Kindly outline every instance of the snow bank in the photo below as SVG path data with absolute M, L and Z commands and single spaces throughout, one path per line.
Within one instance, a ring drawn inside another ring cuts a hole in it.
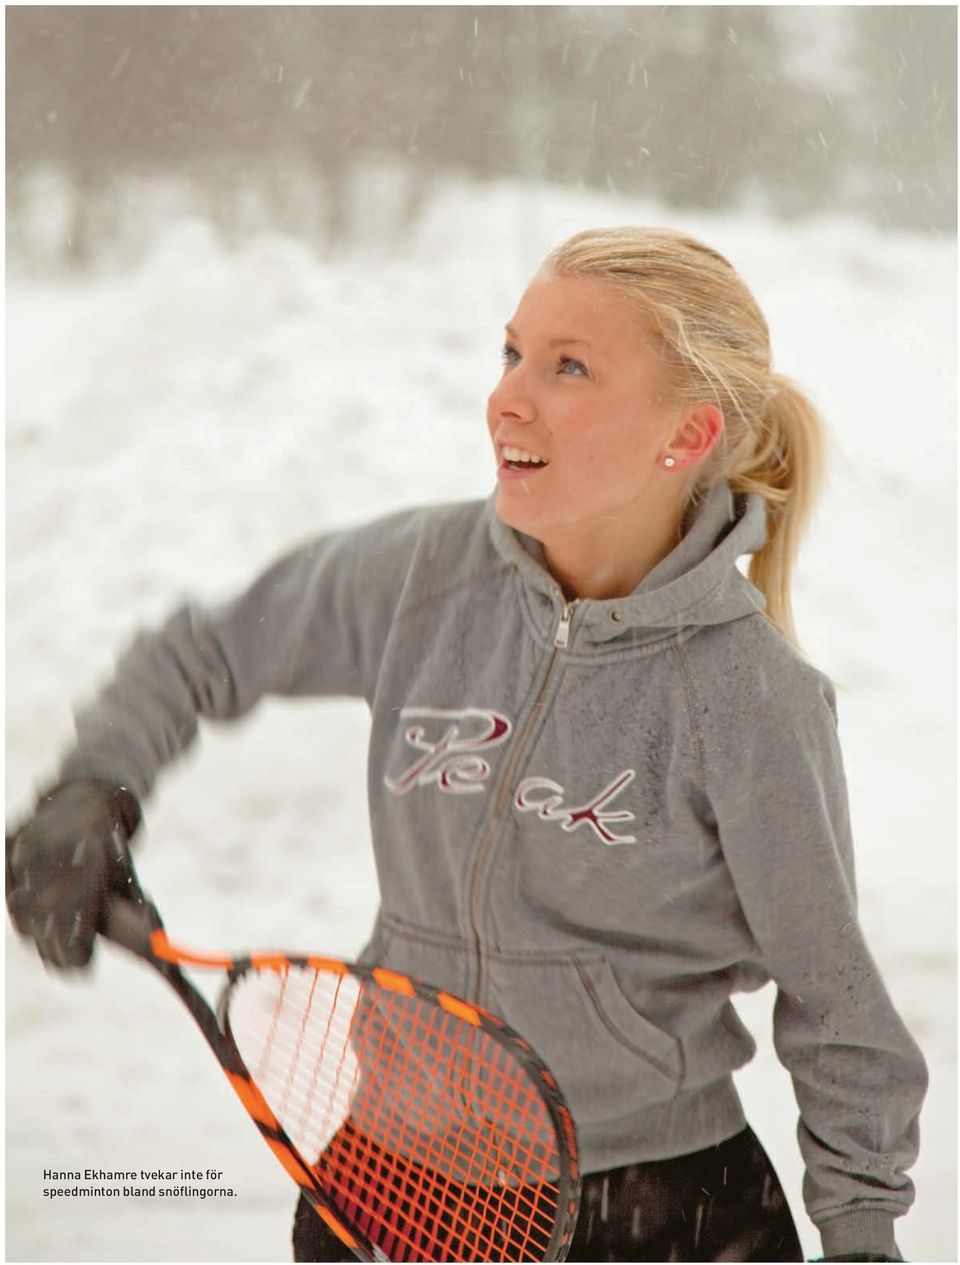
M 497 373 L 501 330 L 525 281 L 549 246 L 588 224 L 667 223 L 690 230 L 728 254 L 752 286 L 771 323 L 776 366 L 806 385 L 834 428 L 833 476 L 797 579 L 798 628 L 813 661 L 836 680 L 857 842 L 863 923 L 894 996 L 932 1065 L 916 1211 L 902 1224 L 901 1245 L 910 1260 L 955 1260 L 954 885 L 954 304 L 955 244 L 879 231 L 842 218 L 786 227 L 755 219 L 679 215 L 647 203 L 546 189 L 449 185 L 441 191 L 403 256 L 373 249 L 322 266 L 299 244 L 270 235 L 228 254 L 203 222 L 174 224 L 138 273 L 76 284 L 12 285 L 8 291 L 8 814 L 23 812 L 71 735 L 69 705 L 90 693 L 136 625 L 159 619 L 185 593 L 224 598 L 293 540 L 407 505 L 486 495 L 493 483 L 482 406 Z M 292 1188 L 238 1109 L 200 1040 L 160 984 L 118 954 L 102 953 L 90 981 L 48 977 L 8 930 L 8 1258 L 31 1260 L 286 1260 Z M 150 809 L 141 872 L 178 938 L 215 948 L 278 945 L 350 955 L 364 942 L 377 898 L 366 828 L 363 707 L 340 702 L 263 705 L 244 727 L 208 731 L 202 747 L 166 776 Z M 54 1207 L 41 1196 L 43 1169 L 89 1168 L 220 1168 L 239 1193 L 234 1201 L 74 1201 Z M 740 1006 L 762 1042 L 759 1056 L 740 1078 L 751 1120 L 781 1170 L 810 1257 L 820 1251 L 802 1211 L 792 1090 L 769 1045 L 770 989 Z

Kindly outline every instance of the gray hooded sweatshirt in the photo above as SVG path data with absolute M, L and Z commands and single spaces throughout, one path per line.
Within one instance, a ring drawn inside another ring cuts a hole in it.
M 731 995 L 776 981 L 775 1046 L 796 1087 L 806 1206 L 830 1256 L 855 1250 L 894 1253 L 893 1218 L 909 1208 L 926 1071 L 922 1057 L 892 1005 L 858 926 L 848 808 L 831 683 L 795 652 L 763 615 L 763 599 L 735 564 L 765 541 L 764 503 L 718 485 L 706 499 L 681 542 L 626 599 L 565 601 L 534 542 L 501 524 L 490 501 L 416 509 L 314 540 L 278 560 L 239 598 L 215 609 L 186 605 L 158 633 L 142 634 L 120 661 L 114 679 L 77 719 L 78 742 L 61 775 L 109 777 L 145 796 L 160 770 L 195 739 L 199 717 L 232 721 L 267 696 L 362 696 L 373 713 L 367 791 L 382 903 L 365 957 L 482 1004 L 523 1033 L 558 1078 L 577 1123 L 584 1172 L 689 1153 L 730 1138 L 746 1124 L 731 1073 L 750 1060 L 756 1048 L 731 1003 Z

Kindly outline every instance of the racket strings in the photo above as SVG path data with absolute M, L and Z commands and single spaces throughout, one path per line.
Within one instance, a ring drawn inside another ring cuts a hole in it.
M 363 977 L 292 964 L 282 970 L 248 971 L 236 982 L 228 1004 L 229 1026 L 245 1062 L 286 1134 L 310 1164 L 330 1202 L 392 1261 L 511 1261 L 544 1259 L 558 1218 L 560 1160 L 551 1116 L 526 1066 L 502 1043 L 483 1030 L 417 996 L 388 990 Z
M 382 1150 L 347 1121 L 320 1160 L 318 1171 L 334 1202 L 392 1261 L 507 1261 L 536 1260 L 547 1251 L 556 1215 L 556 1197 L 550 1198 L 544 1188 L 495 1186 L 477 1187 L 459 1184 L 434 1171 Z

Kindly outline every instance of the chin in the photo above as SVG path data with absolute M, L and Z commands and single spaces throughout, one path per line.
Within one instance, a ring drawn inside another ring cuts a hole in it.
M 545 525 L 543 514 L 533 502 L 534 498 L 522 492 L 518 494 L 500 487 L 495 503 L 496 516 L 506 525 L 538 540 L 542 539 L 541 533 Z

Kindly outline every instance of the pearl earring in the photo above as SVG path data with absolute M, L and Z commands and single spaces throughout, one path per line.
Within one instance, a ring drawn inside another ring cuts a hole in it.
M 667 468 L 673 468 L 676 464 L 676 459 L 672 456 L 668 455 L 663 458 L 663 465 Z

